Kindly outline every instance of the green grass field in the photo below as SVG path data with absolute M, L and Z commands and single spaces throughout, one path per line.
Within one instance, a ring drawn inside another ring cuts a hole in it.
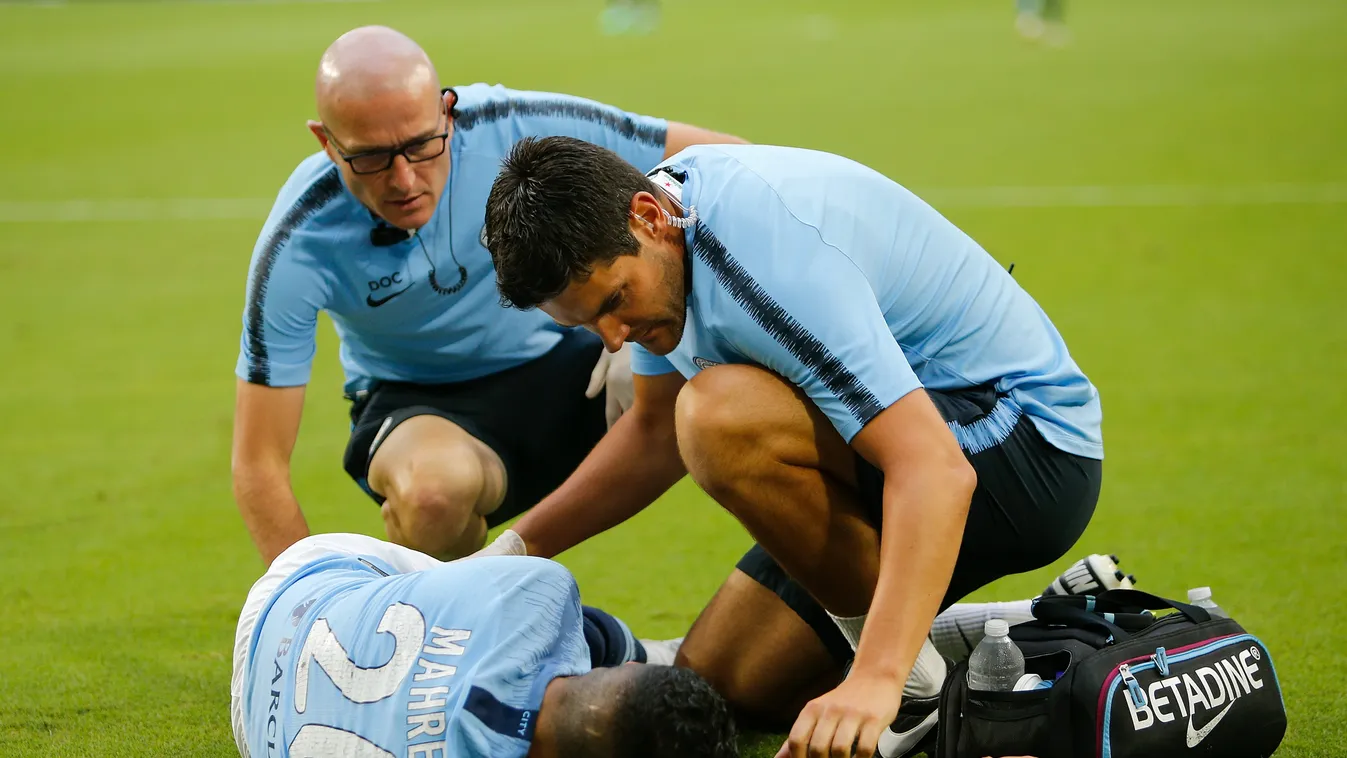
M 668 0 L 664 27 L 651 38 L 601 37 L 597 0 L 406 1 L 378 3 L 144 3 L 0 4 L 0 351 L 7 363 L 0 388 L 0 754 L 43 756 L 232 756 L 227 710 L 230 645 L 238 607 L 261 566 L 232 504 L 228 459 L 235 362 L 249 253 L 272 196 L 297 161 L 315 148 L 307 130 L 313 69 L 325 45 L 352 25 L 386 22 L 415 36 L 436 59 L 446 83 L 482 81 L 566 91 L 771 142 L 836 150 L 873 165 L 927 197 L 1007 264 L 1053 317 L 1104 398 L 1108 455 L 1103 502 L 1080 546 L 1054 568 L 1007 579 L 977 594 L 982 599 L 1029 596 L 1080 552 L 1117 551 L 1147 589 L 1176 596 L 1200 583 L 1274 650 L 1291 720 L 1281 756 L 1346 756 L 1347 570 L 1347 298 L 1347 4 L 1338 0 L 1076 3 L 1070 21 L 1076 39 L 1063 50 L 1030 46 L 1014 36 L 1010 0 L 927 3 Z M 645 636 L 680 635 L 749 542 L 740 528 L 687 483 L 631 523 L 564 555 L 589 601 L 620 614 Z M 347 430 L 332 332 L 325 327 L 295 463 L 294 483 L 314 530 L 382 533 L 377 512 L 339 468 Z M 774 738 L 763 738 L 747 754 L 770 755 Z

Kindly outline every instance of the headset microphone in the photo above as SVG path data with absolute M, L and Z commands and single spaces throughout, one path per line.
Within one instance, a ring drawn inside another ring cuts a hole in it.
M 395 245 L 412 238 L 412 233 L 404 229 L 392 226 L 381 221 L 369 231 L 370 244 L 376 247 L 386 247 Z

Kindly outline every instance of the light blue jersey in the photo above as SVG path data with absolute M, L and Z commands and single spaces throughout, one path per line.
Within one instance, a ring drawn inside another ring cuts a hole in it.
M 342 756 L 357 758 L 521 758 L 528 752 L 545 688 L 555 677 L 579 675 L 590 671 L 590 654 L 583 635 L 579 591 L 571 574 L 558 563 L 536 558 L 494 557 L 448 563 L 414 573 L 396 574 L 389 564 L 375 556 L 332 555 L 311 562 L 293 573 L 270 598 L 253 631 L 243 686 L 248 752 L 252 758 Z
M 668 123 L 576 97 L 477 84 L 457 89 L 450 175 L 432 220 L 418 232 L 426 250 L 415 239 L 376 248 L 369 238 L 376 219 L 347 189 L 336 166 L 321 151 L 302 162 L 282 189 L 253 251 L 236 375 L 252 383 L 276 387 L 306 385 L 311 373 L 318 311 L 329 312 L 340 338 L 347 392 L 365 387 L 374 379 L 429 383 L 462 381 L 502 371 L 542 355 L 560 340 L 560 329 L 541 311 L 522 312 L 500 306 L 490 255 L 481 243 L 486 200 L 501 162 L 515 142 L 526 136 L 568 135 L 608 147 L 645 172 L 663 159 Z M 451 294 L 439 294 L 427 280 L 433 260 L 437 282 L 447 290 L 459 281 L 458 264 L 466 268 L 466 286 Z
M 979 245 L 917 197 L 883 175 L 848 159 L 816 151 L 768 146 L 706 146 L 686 149 L 662 164 L 684 179 L 681 190 L 684 207 L 695 207 L 699 221 L 686 235 L 691 281 L 686 329 L 675 351 L 661 358 L 635 346 L 633 372 L 650 376 L 677 371 L 689 378 L 709 365 L 745 362 L 770 368 L 804 390 L 848 442 L 881 411 L 917 388 L 949 390 L 992 384 L 1001 398 L 992 414 L 967 427 L 950 424 L 965 451 L 976 452 L 1003 442 L 1023 414 L 1055 448 L 1086 457 L 1102 460 L 1101 410 L 1097 391 L 1073 361 L 1060 334 L 1031 296 Z

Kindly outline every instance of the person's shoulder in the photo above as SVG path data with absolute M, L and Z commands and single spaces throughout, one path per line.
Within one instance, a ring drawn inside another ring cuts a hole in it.
M 277 208 L 287 208 L 301 201 L 329 203 L 345 189 L 336 166 L 329 158 L 325 152 L 321 150 L 308 156 L 297 165 L 280 189 L 276 203 Z
M 659 166 L 742 166 L 748 168 L 786 164 L 796 164 L 821 158 L 830 154 L 804 148 L 759 144 L 696 144 L 687 147 L 662 162 Z
M 812 151 L 793 148 L 759 145 L 692 145 L 664 161 L 652 172 L 652 176 L 662 169 L 690 185 L 691 193 L 689 200 L 707 205 L 745 190 L 760 191 L 771 186 L 776 167 L 807 159 Z
M 457 98 L 454 108 L 455 129 L 468 132 L 480 126 L 501 122 L 527 106 L 548 96 L 560 97 L 546 93 L 512 89 L 501 84 L 478 83 L 452 87 Z
M 456 96 L 456 101 L 453 107 L 456 113 L 456 118 L 462 118 L 460 111 L 469 111 L 486 103 L 497 102 L 507 100 L 518 92 L 499 83 L 493 84 L 482 82 L 463 85 L 457 85 L 451 88 Z
M 521 136 L 546 136 L 554 134 L 577 136 L 577 128 L 583 134 L 586 127 L 598 127 L 626 139 L 649 146 L 663 148 L 667 137 L 667 123 L 661 119 L 637 116 L 612 104 L 569 93 L 512 89 L 500 84 L 490 85 L 480 83 L 453 88 L 458 98 L 454 108 L 455 131 L 471 135 L 479 142 L 483 133 L 507 136 L 511 144 Z
M 338 168 L 323 151 L 319 151 L 300 162 L 280 190 L 259 238 L 259 251 L 269 250 L 274 253 L 298 243 L 307 244 L 331 235 L 334 231 L 353 219 L 359 221 L 359 214 L 352 214 L 352 208 L 359 210 L 359 205 L 346 189 Z

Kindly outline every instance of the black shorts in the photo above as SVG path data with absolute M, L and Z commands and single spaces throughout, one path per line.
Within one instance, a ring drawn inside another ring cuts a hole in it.
M 373 446 L 381 428 L 388 423 L 380 442 L 400 423 L 415 416 L 428 415 L 446 418 L 489 446 L 503 461 L 507 477 L 505 497 L 500 507 L 486 518 L 490 527 L 502 523 L 531 507 L 566 480 L 606 431 L 605 397 L 587 398 L 583 395 L 603 348 L 601 341 L 589 332 L 573 329 L 549 352 L 529 362 L 495 374 L 463 382 L 435 385 L 380 381 L 351 407 L 352 431 L 344 457 L 344 469 L 379 504 L 385 499 L 370 489 L 367 481 Z
M 1044 439 L 1027 416 L 1020 415 L 1014 405 L 988 387 L 949 392 L 927 391 L 929 396 L 946 421 L 950 423 L 979 479 L 971 502 L 958 559 L 941 610 L 999 578 L 1040 568 L 1060 558 L 1079 539 L 1092 517 L 1101 488 L 1102 462 L 1058 450 Z M 842 663 L 853 656 L 849 645 L 821 606 L 757 544 L 737 563 L 740 570 L 774 592 L 816 631 L 835 659 Z M 882 523 L 883 474 L 857 454 L 856 465 L 860 502 L 868 520 L 879 529 Z

